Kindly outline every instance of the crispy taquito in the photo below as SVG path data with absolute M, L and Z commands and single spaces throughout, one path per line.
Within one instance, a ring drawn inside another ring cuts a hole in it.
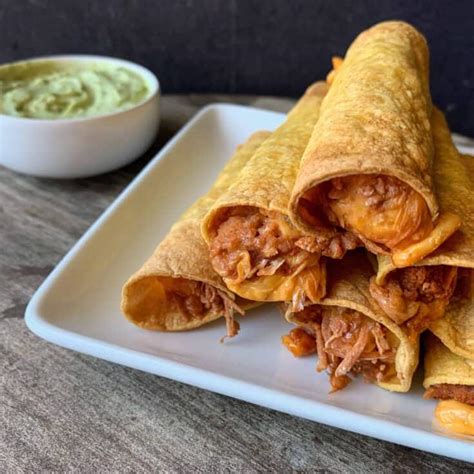
M 468 337 L 474 338 L 474 309 L 472 286 L 473 282 L 474 256 L 474 182 L 469 174 L 474 175 L 474 157 L 460 156 L 453 143 L 450 132 L 443 115 L 439 110 L 434 109 L 432 122 L 435 146 L 434 175 L 435 186 L 441 211 L 452 212 L 463 217 L 462 227 L 429 256 L 418 262 L 416 266 L 397 269 L 389 257 L 379 255 L 377 278 L 372 281 L 370 287 L 371 293 L 388 316 L 397 324 L 404 325 L 412 332 L 420 333 L 431 325 L 436 333 L 453 351 L 457 332 L 456 327 L 460 328 L 460 338 L 464 338 L 466 324 L 473 327 Z M 446 320 L 441 319 L 451 299 L 467 300 L 462 312 L 451 312 Z M 419 242 L 420 247 L 425 242 Z
M 227 289 L 221 278 L 213 269 L 210 261 L 208 248 L 201 235 L 200 228 L 202 218 L 220 196 L 226 192 L 235 175 L 243 168 L 250 158 L 269 135 L 269 132 L 257 132 L 249 138 L 245 144 L 241 145 L 219 175 L 210 191 L 191 206 L 172 227 L 170 231 L 151 256 L 144 264 L 123 286 L 121 308 L 126 317 L 135 324 L 143 328 L 164 331 L 181 331 L 199 327 L 222 316 L 226 318 L 228 336 L 234 336 L 238 331 L 238 323 L 234 319 L 234 312 L 242 314 L 244 309 L 255 304 L 237 297 Z
M 411 265 L 433 251 L 459 227 L 459 217 L 449 212 L 440 215 L 432 178 L 432 164 L 434 150 L 431 127 L 432 104 L 429 89 L 428 47 L 425 39 L 414 27 L 402 22 L 393 21 L 381 23 L 360 34 L 349 48 L 343 61 L 338 61 L 331 79 L 331 86 L 321 106 L 320 116 L 305 151 L 290 202 L 290 211 L 293 222 L 300 228 L 308 231 L 330 226 L 340 227 L 354 233 L 372 253 L 390 255 L 395 265 Z
M 440 400 L 435 412 L 435 416 L 439 423 L 448 430 L 463 434 L 474 436 L 474 359 L 467 359 L 453 353 L 437 338 L 431 334 L 424 338 L 425 352 L 425 358 L 424 362 L 425 372 L 423 385 L 426 390 L 424 397 L 428 399 L 435 399 Z
M 327 296 L 317 304 L 307 304 L 298 311 L 287 308 L 285 315 L 286 319 L 298 327 L 282 338 L 282 342 L 296 356 L 306 355 L 315 352 L 318 356 L 317 371 L 326 370 L 329 374 L 332 391 L 343 389 L 351 380 L 350 375 L 361 374 L 366 381 L 374 383 L 387 390 L 405 392 L 410 388 L 413 374 L 418 364 L 419 339 L 409 338 L 405 331 L 383 313 L 371 296 L 369 290 L 369 282 L 374 272 L 364 253 L 357 251 L 345 256 L 341 261 L 329 260 L 327 265 L 328 279 Z
M 288 216 L 288 203 L 295 180 L 300 160 L 319 115 L 320 104 L 327 90 L 326 83 L 320 82 L 312 85 L 289 113 L 285 121 L 261 146 L 235 179 L 234 183 L 214 204 L 203 221 L 202 233 L 210 248 L 211 261 L 214 269 L 224 280 L 228 288 L 242 297 L 258 301 L 317 301 L 324 296 L 326 281 L 323 255 L 341 257 L 346 250 L 357 246 L 357 240 L 340 233 L 323 232 L 316 236 L 307 235 L 294 227 Z

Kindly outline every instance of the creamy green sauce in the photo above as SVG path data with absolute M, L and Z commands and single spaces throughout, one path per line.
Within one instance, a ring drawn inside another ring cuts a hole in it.
M 145 80 L 138 74 L 126 68 L 109 64 L 105 62 L 71 62 L 40 61 L 30 62 L 27 61 L 8 65 L 0 66 L 0 114 L 39 119 L 63 119 L 95 116 L 107 114 L 130 108 L 144 100 L 150 92 Z

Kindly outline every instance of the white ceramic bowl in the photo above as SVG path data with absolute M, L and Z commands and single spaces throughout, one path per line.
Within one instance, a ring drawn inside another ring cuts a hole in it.
M 142 76 L 148 86 L 150 92 L 144 101 L 128 109 L 109 114 L 82 118 L 62 119 L 38 119 L 24 118 L 0 114 L 0 164 L 19 172 L 41 177 L 64 178 L 75 178 L 96 175 L 124 166 L 140 156 L 153 142 L 157 134 L 159 123 L 159 106 L 160 88 L 158 80 L 152 72 L 145 68 L 132 62 L 108 57 L 85 55 L 68 55 L 43 57 L 29 61 L 82 62 L 106 63 L 127 68 Z

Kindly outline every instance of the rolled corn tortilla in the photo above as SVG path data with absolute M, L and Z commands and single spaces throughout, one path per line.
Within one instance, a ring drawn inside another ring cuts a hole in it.
M 432 105 L 429 89 L 428 49 L 425 38 L 415 29 L 406 23 L 394 21 L 378 24 L 359 35 L 349 48 L 342 64 L 337 64 L 337 71 L 331 78 L 332 84 L 321 106 L 320 116 L 305 151 L 290 202 L 290 217 L 300 229 L 309 231 L 330 226 L 341 227 L 355 234 L 372 253 L 391 255 L 396 265 L 401 261 L 410 266 L 433 251 L 455 231 L 456 222 L 454 228 L 438 218 L 439 212 L 432 179 L 433 142 L 430 123 Z M 432 246 L 426 245 L 413 250 L 412 246 L 434 234 L 438 237 L 428 241 Z
M 376 384 L 380 387 L 390 391 L 405 392 L 410 389 L 412 378 L 418 364 L 419 346 L 419 338 L 409 338 L 404 331 L 382 312 L 370 295 L 369 288 L 369 281 L 374 272 L 365 255 L 356 251 L 347 255 L 340 261 L 328 261 L 328 285 L 326 297 L 317 304 L 307 305 L 302 310 L 295 312 L 288 309 L 285 314 L 287 321 L 299 326 L 281 339 L 294 355 L 298 356 L 316 352 L 319 358 L 317 371 L 327 370 L 333 391 L 342 389 L 351 381 L 349 375 L 361 374 L 365 380 Z
M 435 417 L 444 428 L 455 432 L 474 436 L 474 360 L 464 358 L 451 352 L 439 339 L 431 334 L 424 338 L 425 352 L 424 366 L 425 372 L 423 385 L 426 390 L 424 397 L 428 399 L 435 399 L 440 400 L 435 412 Z
M 301 301 L 307 298 L 311 301 L 318 301 L 325 293 L 325 267 L 321 249 L 325 247 L 334 255 L 341 257 L 346 248 L 354 248 L 357 244 L 355 239 L 346 238 L 344 234 L 326 231 L 316 237 L 306 235 L 293 226 L 288 216 L 288 203 L 295 180 L 300 160 L 319 115 L 320 104 L 327 90 L 327 83 L 319 82 L 312 85 L 289 113 L 285 121 L 262 145 L 236 178 L 232 186 L 216 201 L 203 220 L 202 235 L 210 247 L 211 261 L 216 272 L 222 276 L 228 288 L 242 297 L 258 301 Z
M 405 325 L 410 330 L 418 333 L 430 326 L 449 347 L 453 347 L 453 342 L 448 342 L 451 331 L 445 327 L 453 325 L 451 320 L 441 320 L 452 297 L 464 298 L 468 302 L 462 315 L 450 312 L 450 318 L 465 319 L 466 313 L 472 313 L 470 325 L 474 326 L 474 305 L 472 297 L 472 286 L 474 263 L 474 179 L 474 157 L 460 156 L 453 143 L 449 129 L 442 113 L 436 108 L 433 113 L 433 133 L 436 152 L 434 163 L 434 180 L 440 207 L 445 216 L 458 215 L 463 217 L 462 227 L 433 253 L 416 263 L 414 267 L 396 268 L 388 256 L 378 256 L 378 272 L 370 287 L 372 296 L 377 300 L 384 311 L 398 324 Z M 416 245 L 424 245 L 423 241 Z M 470 337 L 474 338 L 474 331 Z
M 430 329 L 454 354 L 474 360 L 474 233 L 474 209 L 473 205 L 474 195 L 474 156 L 464 155 L 462 159 L 470 178 L 471 192 L 465 195 L 464 206 L 462 211 L 463 225 L 460 232 L 456 233 L 446 244 L 446 248 L 439 257 L 440 264 L 446 259 L 447 264 L 457 265 L 462 277 L 460 288 L 460 296 L 449 303 L 445 316 L 431 323 Z M 464 254 L 459 250 L 464 248 Z M 461 182 L 458 187 L 461 188 Z
M 217 319 L 222 316 L 226 317 L 228 336 L 236 335 L 239 324 L 233 319 L 233 312 L 242 313 L 242 310 L 255 304 L 239 298 L 226 288 L 225 284 L 211 266 L 208 248 L 201 235 L 200 228 L 202 218 L 220 195 L 225 192 L 234 178 L 268 136 L 270 132 L 257 132 L 250 137 L 246 143 L 240 146 L 219 175 L 209 192 L 194 203 L 178 220 L 167 235 L 140 269 L 130 277 L 123 287 L 121 307 L 123 314 L 133 323 L 143 328 L 164 331 L 181 331 L 196 328 Z

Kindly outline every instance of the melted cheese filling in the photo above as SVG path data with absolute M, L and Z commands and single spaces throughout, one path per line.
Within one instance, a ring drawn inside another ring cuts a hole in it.
M 435 411 L 435 417 L 441 426 L 450 431 L 461 434 L 474 436 L 474 406 L 463 403 L 453 400 L 445 400 L 439 402 Z
M 393 252 L 392 257 L 393 264 L 398 267 L 402 267 L 411 266 L 433 252 L 455 232 L 461 227 L 461 219 L 456 215 L 449 212 L 446 212 L 441 214 L 435 225 L 434 229 L 423 239 L 403 249 L 398 249 Z
M 306 297 L 312 302 L 318 301 L 325 295 L 326 279 L 326 272 L 325 265 L 321 264 L 317 264 L 291 275 L 282 275 L 277 273 L 273 275 L 260 276 L 255 279 L 239 281 L 224 278 L 227 287 L 233 292 L 244 298 L 257 301 L 292 301 L 297 294 L 303 291 Z
M 338 179 L 339 187 L 333 183 L 337 180 L 332 180 L 333 189 L 328 193 L 328 208 L 335 217 L 338 224 L 345 228 L 353 231 L 368 240 L 385 246 L 390 249 L 403 248 L 426 237 L 433 228 L 431 216 L 424 198 L 410 187 L 393 177 L 370 175 L 355 175 Z
M 248 215 L 249 220 L 256 212 L 265 217 L 265 221 L 258 229 L 259 234 L 249 247 L 247 242 L 248 234 L 241 238 L 240 248 L 235 250 L 225 258 L 234 259 L 235 265 L 235 272 L 231 277 L 220 273 L 226 285 L 231 291 L 244 298 L 256 301 L 293 301 L 297 299 L 306 298 L 313 303 L 318 301 L 325 296 L 326 282 L 326 265 L 319 253 L 310 253 L 294 244 L 304 236 L 291 223 L 285 215 L 275 211 L 264 211 L 259 209 Z M 252 257 L 255 253 L 255 243 L 258 239 L 257 250 L 263 253 L 272 236 L 271 233 L 268 240 L 264 237 L 266 232 L 274 232 L 274 226 L 278 227 L 279 239 L 286 240 L 289 249 L 282 253 L 275 248 L 273 256 L 261 259 Z

